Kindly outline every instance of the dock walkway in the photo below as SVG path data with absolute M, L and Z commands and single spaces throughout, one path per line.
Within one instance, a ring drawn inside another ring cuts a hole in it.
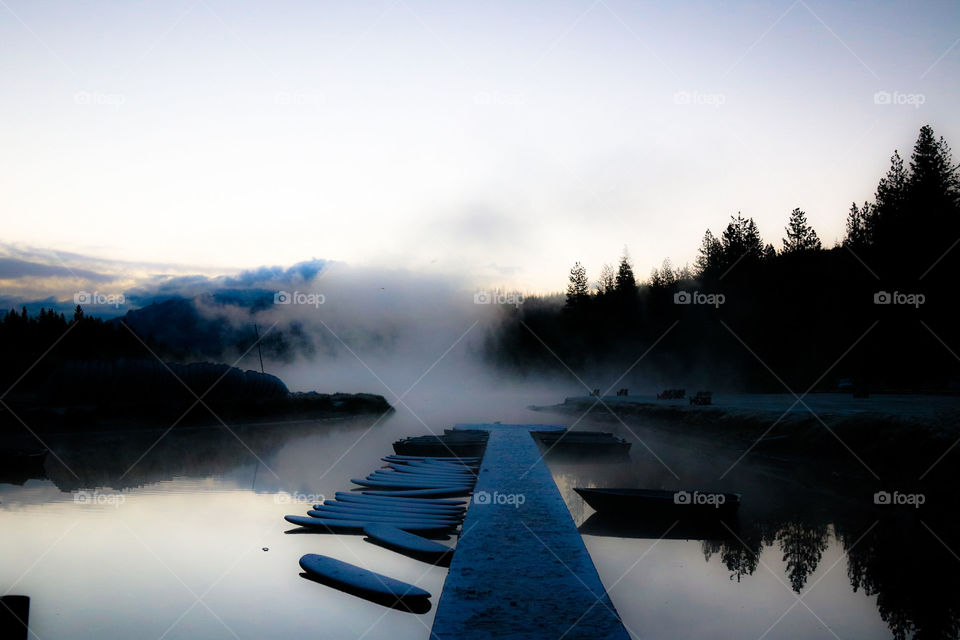
M 438 605 L 430 640 L 464 640 L 498 638 L 571 640 L 582 639 L 629 640 L 629 636 L 604 589 L 589 554 L 530 432 L 563 428 L 546 425 L 481 425 L 456 425 L 462 429 L 485 429 L 490 433 L 476 487 Z

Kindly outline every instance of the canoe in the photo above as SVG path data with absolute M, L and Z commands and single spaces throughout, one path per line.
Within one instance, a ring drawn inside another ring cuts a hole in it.
M 300 558 L 299 563 L 304 571 L 326 584 L 351 591 L 356 591 L 382 597 L 399 599 L 414 598 L 429 598 L 432 594 L 418 587 L 333 558 L 316 554 L 306 554 Z
M 416 505 L 431 505 L 435 506 L 439 505 L 457 507 L 463 507 L 467 504 L 464 499 L 423 499 L 405 498 L 395 495 L 388 497 L 373 496 L 356 493 L 344 492 L 336 492 L 334 497 L 338 500 L 357 501 L 370 501 L 396 503 L 404 503 Z
M 316 509 L 322 507 L 334 507 L 350 509 L 371 510 L 393 513 L 402 513 L 432 515 L 462 517 L 465 513 L 465 509 L 450 509 L 426 505 L 419 507 L 413 505 L 365 502 L 357 502 L 328 500 L 323 503 L 312 505 Z
M 670 512 L 678 516 L 689 515 L 697 516 L 722 515 L 736 511 L 739 506 L 741 497 L 739 493 L 717 493 L 617 488 L 577 488 L 573 489 L 597 512 L 615 514 L 619 516 L 630 517 L 644 513 L 657 513 Z
M 334 533 L 362 533 L 364 525 L 373 523 L 372 521 L 363 519 L 349 520 L 326 518 L 315 518 L 307 516 L 288 515 L 283 518 L 288 522 L 303 527 L 319 529 Z M 406 531 L 431 532 L 445 531 L 452 528 L 445 524 L 428 523 L 422 521 L 418 522 L 409 522 L 395 523 L 391 525 Z
M 388 520 L 404 522 L 419 522 L 456 525 L 460 523 L 462 519 L 456 517 L 401 514 L 397 515 L 382 512 L 358 510 L 346 510 L 329 507 L 322 507 L 318 509 L 312 509 L 307 512 L 309 516 L 317 518 L 328 518 L 342 520 Z
M 388 548 L 412 554 L 425 560 L 436 562 L 447 560 L 453 555 L 455 549 L 388 525 L 374 524 L 364 527 L 364 533 L 374 541 Z
M 360 494 L 369 496 L 388 497 L 393 496 L 398 497 L 421 498 L 438 498 L 470 495 L 472 492 L 472 486 L 463 486 L 456 488 L 430 489 L 418 489 L 404 490 L 396 489 L 392 490 L 388 489 L 384 490 L 363 490 Z

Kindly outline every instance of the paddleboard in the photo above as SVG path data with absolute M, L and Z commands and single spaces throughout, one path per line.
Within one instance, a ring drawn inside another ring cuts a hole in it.
M 364 531 L 371 539 L 380 543 L 389 548 L 411 553 L 433 560 L 438 561 L 448 558 L 453 555 L 455 549 L 408 532 L 403 531 L 392 526 L 383 524 L 372 524 L 364 527 Z
M 376 496 L 369 496 L 358 493 L 342 492 L 336 492 L 335 496 L 337 500 L 356 501 L 376 501 L 381 502 L 386 501 L 392 503 L 404 503 L 416 505 L 426 505 L 456 507 L 464 507 L 467 503 L 462 499 L 424 499 L 404 498 L 397 496 L 393 496 L 389 498 Z
M 361 492 L 364 495 L 384 497 L 392 496 L 401 497 L 411 497 L 434 498 L 459 496 L 463 496 L 472 493 L 472 487 L 467 486 L 456 488 L 432 489 L 382 490 L 376 489 L 365 490 Z
M 333 558 L 316 554 L 306 554 L 300 558 L 299 564 L 304 571 L 331 586 L 344 587 L 348 590 L 355 590 L 379 596 L 401 599 L 410 598 L 429 598 L 432 594 L 418 587 Z
M 364 526 L 373 522 L 360 519 L 356 520 L 321 519 L 306 516 L 288 515 L 283 518 L 288 522 L 299 526 L 324 530 L 334 533 L 362 533 Z M 406 531 L 436 532 L 449 529 L 449 525 L 421 522 L 407 522 L 403 523 L 396 523 L 392 525 Z

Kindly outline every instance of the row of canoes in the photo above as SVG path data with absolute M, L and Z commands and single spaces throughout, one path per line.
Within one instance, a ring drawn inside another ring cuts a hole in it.
M 382 459 L 387 465 L 362 479 L 352 479 L 361 489 L 357 492 L 337 492 L 334 499 L 313 505 L 306 515 L 287 515 L 284 519 L 306 531 L 365 535 L 367 541 L 428 563 L 448 566 L 455 549 L 429 538 L 445 537 L 456 533 L 465 516 L 466 506 L 462 498 L 468 497 L 473 489 L 480 460 L 474 457 L 390 455 Z M 409 584 L 330 557 L 317 554 L 306 554 L 299 560 L 306 578 L 394 608 L 417 612 L 429 610 L 429 592 Z

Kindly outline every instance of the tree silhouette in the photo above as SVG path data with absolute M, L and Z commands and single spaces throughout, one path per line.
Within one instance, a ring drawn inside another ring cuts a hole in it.
M 680 277 L 679 270 L 674 269 L 669 258 L 665 258 L 660 269 L 654 268 L 651 273 L 650 286 L 656 289 L 669 289 L 675 286 Z
M 589 286 L 586 271 L 580 262 L 576 262 L 570 271 L 566 297 L 566 304 L 567 308 L 574 308 L 583 304 L 589 298 Z
M 637 285 L 626 247 L 624 247 L 624 251 L 619 264 L 615 281 L 615 289 L 620 295 L 629 294 L 635 294 Z
M 784 254 L 812 251 L 817 251 L 821 249 L 821 242 L 815 231 L 807 222 L 805 212 L 796 207 L 791 213 L 786 230 L 787 236 L 782 238 Z
M 708 228 L 703 237 L 702 243 L 695 264 L 697 275 L 702 277 L 719 266 L 722 259 L 723 248 L 721 243 Z
M 843 241 L 843 245 L 855 248 L 867 246 L 872 243 L 872 233 L 874 209 L 870 202 L 864 201 L 862 208 L 858 208 L 855 201 L 853 202 L 847 216 L 845 237 Z
M 783 554 L 783 558 L 786 562 L 786 573 L 795 592 L 800 593 L 809 576 L 816 570 L 829 539 L 829 534 L 826 525 L 808 525 L 798 522 L 790 522 L 779 531 L 776 536 Z
M 613 267 L 609 263 L 604 263 L 601 268 L 599 277 L 596 286 L 598 294 L 604 296 L 613 292 L 616 286 L 616 273 Z
M 765 256 L 765 248 L 756 224 L 752 218 L 745 218 L 738 212 L 737 217 L 731 216 L 731 221 L 721 235 L 722 257 L 722 266 L 725 272 L 735 265 L 742 262 L 747 266 L 759 263 Z

